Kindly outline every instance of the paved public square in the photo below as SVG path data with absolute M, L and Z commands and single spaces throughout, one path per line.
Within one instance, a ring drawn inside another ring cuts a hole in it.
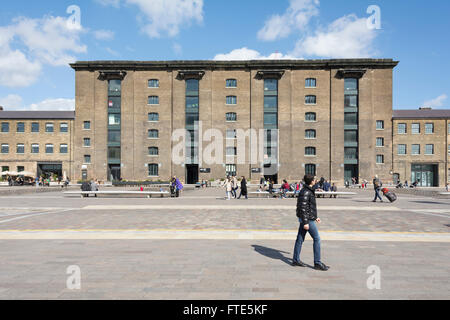
M 0 195 L 0 299 L 300 299 L 448 299 L 450 294 L 450 199 L 400 194 L 397 202 L 372 203 L 373 190 L 356 190 L 357 195 L 335 199 L 318 198 L 319 217 L 323 220 L 319 227 L 322 240 L 322 261 L 331 266 L 328 272 L 290 266 L 298 225 L 295 213 L 296 199 L 257 199 L 224 201 L 224 189 L 209 188 L 200 190 L 186 190 L 180 198 L 96 198 L 64 197 L 58 189 L 54 192 Z M 79 266 L 81 289 L 68 289 L 67 284 L 69 266 Z M 367 284 L 369 266 L 377 266 L 380 271 L 380 288 L 369 290 Z M 302 250 L 302 261 L 313 265 L 312 242 L 309 234 Z

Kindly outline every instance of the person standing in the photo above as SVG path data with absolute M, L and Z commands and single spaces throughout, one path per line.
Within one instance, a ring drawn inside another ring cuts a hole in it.
M 293 261 L 292 265 L 304 267 L 307 265 L 300 261 L 301 250 L 307 231 L 313 239 L 314 265 L 314 269 L 323 271 L 327 271 L 330 267 L 321 262 L 320 238 L 316 224 L 316 223 L 320 224 L 321 222 L 317 215 L 317 209 L 316 204 L 315 191 L 313 188 L 315 180 L 314 176 L 307 174 L 304 178 L 305 185 L 303 189 L 301 190 L 297 200 L 297 207 L 296 214 L 300 224 L 296 241 L 295 243 Z
M 228 178 L 226 179 L 224 184 L 226 191 L 226 200 L 231 200 L 232 184 L 231 178 L 230 177 L 226 177 Z
M 382 183 L 378 177 L 378 175 L 375 175 L 373 182 L 375 194 L 374 200 L 371 202 L 376 202 L 377 198 L 379 198 L 382 203 L 383 201 L 383 200 L 380 194 L 380 190 L 381 190 Z
M 237 198 L 237 194 L 236 192 L 238 188 L 238 182 L 236 176 L 233 176 L 232 179 L 232 194 L 235 199 Z
M 97 192 L 98 190 L 98 185 L 96 181 L 97 180 L 92 180 L 90 184 L 91 184 L 90 187 L 91 187 L 91 191 Z M 97 193 L 95 193 L 94 196 L 97 197 Z
M 248 199 L 247 186 L 247 182 L 245 176 L 242 176 L 241 185 L 240 195 L 239 195 L 238 199 L 240 199 L 242 195 L 243 197 L 244 195 L 245 199 Z

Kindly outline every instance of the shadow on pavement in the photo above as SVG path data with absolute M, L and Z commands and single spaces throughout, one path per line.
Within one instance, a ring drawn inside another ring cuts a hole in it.
M 288 252 L 282 251 L 258 245 L 252 245 L 255 251 L 262 255 L 272 259 L 275 259 L 280 260 L 285 263 L 291 266 L 293 261 L 293 260 L 284 256 L 283 253 L 286 254 L 291 254 Z M 308 268 L 313 268 L 313 267 L 307 264 L 306 264 Z

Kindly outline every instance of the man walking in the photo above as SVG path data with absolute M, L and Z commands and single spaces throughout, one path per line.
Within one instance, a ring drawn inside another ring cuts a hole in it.
M 378 197 L 382 203 L 383 201 L 383 200 L 379 192 L 380 192 L 382 184 L 382 183 L 378 177 L 378 175 L 375 175 L 373 182 L 375 194 L 374 200 L 371 202 L 376 202 L 376 201 Z
M 244 199 L 248 199 L 247 186 L 247 182 L 244 175 L 243 177 L 242 175 L 241 185 L 241 189 L 240 194 L 238 198 L 239 199 L 240 199 L 242 195 L 243 196 L 246 198 Z
M 321 222 L 320 218 L 317 217 L 317 213 L 315 193 L 313 187 L 315 183 L 314 176 L 307 174 L 304 178 L 305 184 L 298 197 L 297 204 L 297 209 L 296 213 L 300 223 L 297 238 L 294 249 L 293 266 L 299 266 L 304 267 L 307 265 L 300 261 L 300 256 L 302 245 L 304 241 L 306 233 L 309 232 L 309 233 L 313 239 L 314 265 L 314 269 L 324 271 L 326 271 L 330 268 L 321 262 L 320 238 L 316 224 Z

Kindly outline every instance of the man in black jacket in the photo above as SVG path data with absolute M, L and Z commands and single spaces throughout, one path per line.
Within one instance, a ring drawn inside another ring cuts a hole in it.
M 321 222 L 320 218 L 317 217 L 317 213 L 315 191 L 313 187 L 315 182 L 314 180 L 314 176 L 307 174 L 304 178 L 305 184 L 298 197 L 297 204 L 297 214 L 300 224 L 296 242 L 294 247 L 293 266 L 300 266 L 304 267 L 307 265 L 300 261 L 300 256 L 302 245 L 304 241 L 306 233 L 309 232 L 314 241 L 313 245 L 314 257 L 314 269 L 324 271 L 326 271 L 330 268 L 320 261 L 320 238 L 316 224 Z

